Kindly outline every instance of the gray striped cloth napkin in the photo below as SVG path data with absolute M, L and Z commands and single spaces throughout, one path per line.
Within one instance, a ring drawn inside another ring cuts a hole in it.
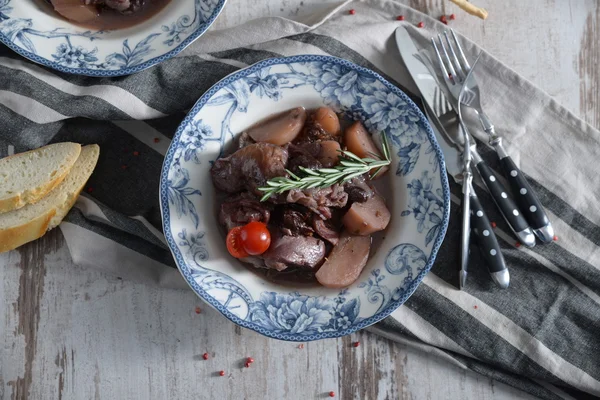
M 506 146 L 539 194 L 560 237 L 558 242 L 529 249 L 515 246 L 515 240 L 485 192 L 478 190 L 490 218 L 498 223 L 497 233 L 511 272 L 511 287 L 503 292 L 492 285 L 478 252 L 473 250 L 468 286 L 464 292 L 455 289 L 460 221 L 458 203 L 460 188 L 452 182 L 453 206 L 448 233 L 433 268 L 411 298 L 390 317 L 369 329 L 373 332 L 433 352 L 463 368 L 467 368 L 545 399 L 596 398 L 600 393 L 600 210 L 596 201 L 600 190 L 600 172 L 596 158 L 600 133 L 577 118 L 537 88 L 486 53 L 479 62 L 478 81 L 483 84 L 484 106 L 506 139 Z M 133 76 L 109 79 L 65 75 L 36 65 L 0 46 L 0 157 L 59 141 L 101 144 L 100 162 L 80 200 L 60 227 L 75 263 L 101 269 L 122 277 L 169 287 L 185 287 L 160 232 L 161 221 L 158 200 L 158 188 L 162 160 L 175 129 L 199 96 L 227 74 L 266 58 L 302 54 L 326 54 L 341 57 L 380 73 L 419 101 L 412 82 L 396 50 L 393 33 L 399 23 L 389 16 L 404 14 L 408 21 L 426 20 L 428 28 L 441 30 L 444 26 L 411 9 L 386 0 L 349 3 L 299 24 L 282 18 L 266 18 L 226 30 L 209 32 L 177 57 Z M 414 28 L 412 34 L 422 45 L 433 32 Z M 500 170 L 496 156 L 487 150 L 481 155 L 494 169 Z M 479 51 L 474 44 L 464 41 L 471 56 Z M 359 18 L 346 11 L 354 7 Z

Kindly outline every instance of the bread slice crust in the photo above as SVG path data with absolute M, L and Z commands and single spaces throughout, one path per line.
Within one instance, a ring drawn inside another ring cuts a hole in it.
M 60 165 L 49 174 L 48 180 L 38 184 L 37 186 L 26 188 L 19 192 L 13 193 L 0 194 L 0 214 L 21 208 L 28 204 L 37 202 L 59 185 L 66 177 L 79 156 L 82 147 L 76 143 L 61 143 L 53 144 L 26 152 L 13 155 L 0 160 L 0 174 L 7 174 L 0 177 L 0 184 L 7 182 L 10 179 L 20 179 L 20 177 L 9 176 L 6 171 L 11 163 L 17 163 L 21 160 L 26 160 L 44 152 L 48 152 L 57 147 L 62 146 L 66 153 L 64 159 L 60 160 Z
M 0 215 L 0 253 L 12 250 L 24 244 L 37 239 L 44 235 L 47 231 L 57 226 L 71 209 L 92 173 L 99 157 L 99 148 L 96 144 L 83 147 L 77 160 L 64 180 L 52 191 L 37 203 L 27 205 L 20 209 Z

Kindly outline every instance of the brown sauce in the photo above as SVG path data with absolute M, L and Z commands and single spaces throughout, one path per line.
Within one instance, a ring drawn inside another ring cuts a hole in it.
M 133 13 L 125 14 L 106 7 L 99 7 L 97 17 L 93 19 L 83 22 L 74 21 L 66 18 L 55 11 L 51 5 L 49 0 L 38 0 L 51 9 L 51 11 L 69 22 L 87 29 L 98 30 L 112 30 L 128 28 L 141 23 L 151 18 L 160 12 L 171 0 L 148 0 L 141 9 Z

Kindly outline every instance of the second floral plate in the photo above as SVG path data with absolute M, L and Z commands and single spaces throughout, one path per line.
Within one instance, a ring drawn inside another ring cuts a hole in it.
M 215 20 L 225 4 L 225 0 L 183 0 L 171 1 L 158 14 L 138 25 L 125 29 L 106 31 L 86 29 L 73 24 L 59 16 L 44 0 L 0 0 L 0 41 L 19 54 L 33 61 L 60 71 L 79 75 L 100 76 L 116 76 L 127 75 L 146 69 L 174 56 L 203 34 Z

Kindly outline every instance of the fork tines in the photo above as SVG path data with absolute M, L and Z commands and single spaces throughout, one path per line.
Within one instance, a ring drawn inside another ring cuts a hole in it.
M 446 30 L 443 34 L 438 34 L 438 42 L 435 38 L 431 38 L 440 67 L 446 80 L 453 85 L 456 83 L 462 83 L 470 71 L 471 67 L 465 55 L 458 39 L 454 31 L 450 29 L 450 34 Z M 439 49 L 438 43 L 441 48 L 441 53 Z M 450 35 L 453 36 L 451 41 Z M 447 43 L 447 48 L 445 43 Z

